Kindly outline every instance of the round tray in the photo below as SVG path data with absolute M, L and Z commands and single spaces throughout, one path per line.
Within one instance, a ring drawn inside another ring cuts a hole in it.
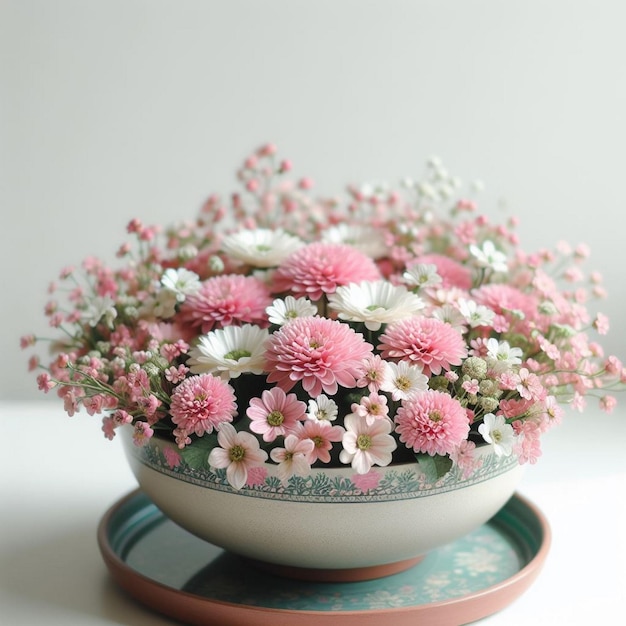
M 369 626 L 392 622 L 396 626 L 414 626 L 417 622 L 434 626 L 456 626 L 469 623 L 497 612 L 521 595 L 535 581 L 549 549 L 551 531 L 542 513 L 530 502 L 516 495 L 485 525 L 463 538 L 430 553 L 416 566 L 402 573 L 369 581 L 349 583 L 323 583 L 299 581 L 271 575 L 254 567 L 250 562 L 195 537 L 172 522 L 140 491 L 134 491 L 114 504 L 102 518 L 98 531 L 98 541 L 104 560 L 116 582 L 136 599 L 153 609 L 179 621 L 192 625 L 249 626 L 299 626 L 348 625 Z

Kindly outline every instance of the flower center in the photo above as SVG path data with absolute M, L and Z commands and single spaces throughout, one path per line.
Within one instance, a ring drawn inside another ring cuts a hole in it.
M 314 443 L 316 448 L 321 448 L 324 444 L 324 439 L 320 436 L 315 436 L 317 437 L 313 437 L 312 440 Z
M 229 449 L 229 457 L 232 462 L 238 462 L 242 461 L 245 456 L 245 448 L 240 445 L 235 445 Z
M 274 427 L 281 426 L 284 421 L 285 417 L 284 417 L 283 413 L 277 410 L 274 410 L 268 414 L 267 420 L 270 425 Z
M 360 434 L 357 439 L 356 443 L 357 447 L 361 450 L 369 450 L 372 446 L 372 436 L 365 434 Z
M 263 253 L 271 251 L 271 247 L 266 244 L 257 244 L 256 249 L 258 252 Z
M 409 390 L 411 386 L 411 382 L 408 378 L 404 376 L 400 376 L 395 380 L 395 384 L 397 388 L 401 391 L 405 391 Z
M 499 442 L 503 439 L 501 431 L 497 430 L 495 430 L 490 433 L 491 437 L 495 444 L 496 443 L 501 443 Z
M 252 353 L 247 350 L 243 349 L 235 349 L 224 355 L 225 359 L 236 361 L 240 360 L 241 358 L 250 357 Z
M 443 417 L 440 411 L 438 410 L 434 410 L 430 412 L 429 417 L 431 421 L 435 422 L 439 422 L 441 421 Z
M 370 311 L 374 311 L 378 309 L 384 309 L 385 307 L 381 305 L 377 304 L 371 304 L 366 307 L 366 310 Z

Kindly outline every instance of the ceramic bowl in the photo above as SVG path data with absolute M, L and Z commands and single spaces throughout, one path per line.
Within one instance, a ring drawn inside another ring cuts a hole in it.
M 233 489 L 227 482 L 224 470 L 195 470 L 182 463 L 175 465 L 171 462 L 175 445 L 155 437 L 144 447 L 133 446 L 130 432 L 123 436 L 127 458 L 141 488 L 170 519 L 195 535 L 215 545 L 263 564 L 274 571 L 289 567 L 288 575 L 302 578 L 336 580 L 354 580 L 372 578 L 406 569 L 428 552 L 467 534 L 487 522 L 512 497 L 523 471 L 515 458 L 499 458 L 487 447 L 477 449 L 483 460 L 481 468 L 465 479 L 454 469 L 432 485 L 427 481 L 417 462 L 372 469 L 367 476 L 356 475 L 351 467 L 313 469 L 307 478 L 292 477 L 286 486 L 276 477 L 276 465 L 267 464 L 251 482 L 240 490 Z

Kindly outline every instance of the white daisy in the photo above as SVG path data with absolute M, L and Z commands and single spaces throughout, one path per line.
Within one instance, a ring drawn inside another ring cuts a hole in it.
M 511 347 L 507 341 L 500 342 L 494 338 L 489 338 L 486 343 L 488 364 L 491 369 L 496 373 L 500 373 L 508 369 L 513 365 L 517 365 L 521 364 L 521 358 L 523 354 L 521 349 L 516 347 Z
M 300 239 L 287 233 L 281 229 L 272 230 L 266 229 L 251 229 L 249 230 L 241 230 L 224 237 L 222 244 L 222 250 L 231 257 L 247 264 L 257 267 L 265 268 L 278 266 L 293 252 L 304 244 Z
M 397 363 L 386 362 L 385 367 L 385 377 L 380 389 L 390 393 L 394 401 L 407 399 L 411 395 L 420 391 L 426 391 L 428 387 L 428 377 L 422 373 L 422 369 L 405 361 L 401 361 Z
M 192 373 L 196 374 L 207 373 L 219 374 L 223 379 L 235 378 L 244 373 L 262 374 L 264 372 L 265 352 L 264 344 L 269 335 L 268 330 L 249 324 L 239 326 L 230 326 L 212 331 L 200 338 L 198 345 L 191 349 L 188 364 Z
M 364 225 L 358 225 L 342 223 L 325 230 L 321 235 L 321 240 L 327 243 L 337 243 L 351 245 L 374 259 L 382 258 L 388 254 L 388 246 L 386 245 L 381 231 L 372 227 Z
M 505 418 L 501 415 L 497 416 L 491 413 L 487 413 L 483 419 L 483 423 L 478 426 L 478 431 L 486 442 L 492 445 L 494 451 L 497 456 L 508 456 L 512 453 L 512 449 L 516 439 L 513 427 L 509 424 L 507 424 Z
M 437 272 L 437 267 L 433 264 L 418 263 L 405 271 L 403 277 L 406 283 L 419 289 L 421 289 L 434 286 L 442 282 L 442 278 Z
M 397 286 L 385 281 L 365 281 L 358 284 L 354 283 L 338 287 L 335 292 L 328 296 L 330 307 L 337 311 L 340 320 L 364 322 L 367 329 L 374 331 L 380 329 L 381 325 L 395 321 L 410 316 L 424 308 L 425 304 L 421 298 L 401 285 Z
M 297 299 L 289 294 L 284 300 L 280 299 L 274 300 L 271 306 L 267 307 L 266 310 L 270 323 L 281 326 L 295 318 L 316 316 L 317 312 L 317 308 L 309 299 L 302 297 Z
M 474 300 L 459 299 L 458 303 L 459 311 L 472 328 L 479 326 L 487 326 L 491 325 L 494 319 L 495 315 L 494 311 L 483 305 L 478 305 Z
M 508 267 L 506 261 L 506 255 L 502 252 L 496 249 L 495 245 L 490 241 L 488 240 L 483 243 L 482 248 L 475 245 L 470 245 L 470 252 L 476 259 L 479 267 L 490 268 L 496 272 L 508 272 Z
M 434 309 L 431 316 L 450 325 L 461 332 L 466 331 L 466 321 L 464 317 L 456 307 L 451 304 L 445 304 Z
M 308 407 L 307 418 L 316 421 L 333 421 L 337 418 L 338 412 L 338 407 L 334 400 L 328 398 L 324 393 L 315 398 L 315 400 L 311 399 L 308 403 Z
M 161 283 L 165 290 L 175 293 L 177 302 L 183 302 L 187 296 L 197 293 L 201 285 L 199 277 L 196 273 L 183 268 L 176 269 L 170 268 L 166 270 L 161 278 Z

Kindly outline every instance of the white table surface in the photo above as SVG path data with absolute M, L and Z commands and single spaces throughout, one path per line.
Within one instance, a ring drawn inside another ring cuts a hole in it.
M 0 403 L 0 418 L 2 422 L 0 528 L 0 624 L 8 626 L 28 625 L 69 626 L 107 625 L 162 626 L 174 623 L 138 604 L 122 592 L 110 578 L 96 545 L 96 528 L 101 517 L 110 505 L 137 486 L 126 464 L 119 441 L 108 442 L 101 436 L 99 419 L 82 413 L 69 418 L 56 401 L 37 404 Z M 544 440 L 544 455 L 534 467 L 529 465 L 518 492 L 533 501 L 548 517 L 553 535 L 550 553 L 538 579 L 524 595 L 498 614 L 482 620 L 479 624 L 517 626 L 620 624 L 626 614 L 626 405 L 609 416 L 591 408 L 583 415 L 567 411 L 566 420 Z

